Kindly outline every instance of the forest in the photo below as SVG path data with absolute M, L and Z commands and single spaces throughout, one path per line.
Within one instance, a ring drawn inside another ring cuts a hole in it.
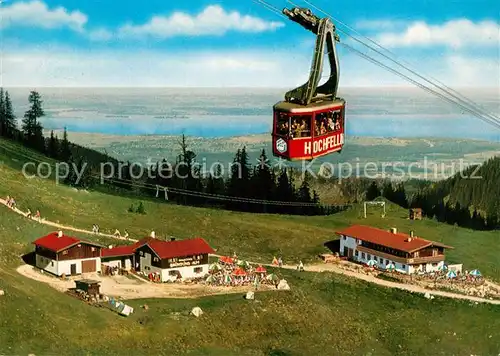
M 419 181 L 415 192 L 410 195 L 406 193 L 405 182 L 394 183 L 388 180 L 359 178 L 343 180 L 341 192 L 349 203 L 341 205 L 322 204 L 318 192 L 311 188 L 311 177 L 289 168 L 272 168 L 267 164 L 268 158 L 264 149 L 260 154 L 259 163 L 251 165 L 245 147 L 238 149 L 230 166 L 230 172 L 222 172 L 222 164 L 207 171 L 202 169 L 195 152 L 191 151 L 186 137 L 182 136 L 179 142 L 179 152 L 174 163 L 164 159 L 149 167 L 143 167 L 132 162 L 122 162 L 105 154 L 70 142 L 65 128 L 62 138 L 57 137 L 52 130 L 49 137 L 44 137 L 40 118 L 45 116 L 41 95 L 35 91 L 30 92 L 28 99 L 30 106 L 18 126 L 8 91 L 0 90 L 0 136 L 6 139 L 13 140 L 58 162 L 66 162 L 70 168 L 63 183 L 81 189 L 95 189 L 120 194 L 126 194 L 166 200 L 184 205 L 203 206 L 250 212 L 310 215 L 328 215 L 347 209 L 351 204 L 382 197 L 404 208 L 421 207 L 425 216 L 447 223 L 477 229 L 498 229 L 500 206 L 500 157 L 495 157 L 479 167 L 471 167 L 446 180 L 435 183 Z M 332 183 L 323 178 L 318 178 L 318 183 Z M 473 179 L 473 173 L 482 178 Z M 80 176 L 76 172 L 84 172 Z

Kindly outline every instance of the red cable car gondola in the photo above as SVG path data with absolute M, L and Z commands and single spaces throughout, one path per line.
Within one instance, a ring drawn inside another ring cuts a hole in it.
M 341 152 L 344 143 L 345 123 L 345 100 L 336 96 L 339 78 L 339 67 L 335 44 L 339 39 L 335 32 L 335 25 L 327 18 L 321 19 L 314 15 L 309 9 L 299 8 L 293 8 L 292 10 L 284 9 L 283 13 L 291 19 L 317 35 L 316 45 L 309 79 L 307 83 L 286 93 L 285 100 L 275 104 L 273 108 L 274 120 L 272 135 L 273 139 L 273 155 L 289 160 L 309 160 L 335 152 Z M 325 42 L 327 46 L 331 72 L 328 80 L 322 85 L 318 87 L 322 72 Z

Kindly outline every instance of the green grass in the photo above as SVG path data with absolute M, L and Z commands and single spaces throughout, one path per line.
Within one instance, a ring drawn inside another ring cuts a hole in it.
M 122 355 L 127 354 L 154 355 L 335 355 L 497 355 L 500 351 L 500 307 L 490 305 L 476 305 L 462 301 L 437 298 L 431 301 L 420 295 L 384 288 L 335 274 L 281 271 L 293 289 L 288 292 L 258 292 L 254 302 L 244 300 L 242 295 L 215 296 L 192 300 L 160 299 L 130 301 L 136 312 L 126 319 L 110 311 L 89 306 L 46 285 L 21 277 L 15 270 L 22 254 L 32 250 L 31 242 L 53 228 L 28 221 L 0 206 L 0 288 L 7 293 L 0 298 L 0 354 Z M 146 215 L 128 213 L 127 208 L 137 200 L 92 192 L 83 192 L 38 179 L 27 180 L 10 164 L 0 166 L 0 195 L 14 195 L 22 208 L 40 209 L 45 218 L 83 228 L 98 222 L 102 230 L 127 229 L 132 237 L 142 237 L 154 229 L 158 236 L 171 235 L 182 237 L 202 236 L 223 253 L 237 252 L 245 258 L 269 262 L 273 254 L 282 254 L 286 262 L 294 263 L 299 258 L 314 260 L 316 254 L 323 251 L 322 243 L 335 237 L 334 231 L 352 223 L 363 223 L 387 228 L 393 226 L 401 230 L 414 230 L 417 235 L 451 244 L 457 248 L 448 254 L 452 262 L 463 262 L 467 268 L 477 267 L 488 276 L 498 278 L 500 262 L 495 252 L 499 233 L 476 232 L 431 221 L 408 221 L 404 210 L 389 204 L 386 219 L 380 219 L 375 211 L 365 220 L 358 209 L 327 217 L 308 217 L 249 214 L 146 202 Z M 186 315 L 196 305 L 206 313 L 199 319 Z M 139 307 L 146 303 L 149 307 L 148 312 Z M 89 239 L 96 237 L 74 234 Z

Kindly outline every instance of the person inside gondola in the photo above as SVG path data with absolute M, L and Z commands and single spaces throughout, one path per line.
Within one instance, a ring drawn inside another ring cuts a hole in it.
M 284 121 L 286 122 L 281 122 L 279 125 L 279 133 L 282 135 L 288 135 L 290 131 L 289 129 L 289 125 L 288 121 Z
M 292 133 L 293 137 L 300 137 L 301 132 L 299 123 L 298 123 L 297 119 L 294 119 L 292 125 Z
M 326 126 L 323 120 L 320 125 L 320 135 L 323 135 L 327 133 Z
M 340 114 L 339 112 L 335 112 L 333 115 L 334 119 L 335 130 L 340 130 L 341 127 L 340 122 Z
M 329 112 L 327 115 L 327 119 L 328 121 L 327 126 L 327 130 L 330 132 L 335 130 L 335 124 L 333 116 L 334 118 L 334 116 L 332 112 Z
M 301 126 L 301 137 L 308 137 L 310 136 L 309 121 L 305 119 L 302 119 Z

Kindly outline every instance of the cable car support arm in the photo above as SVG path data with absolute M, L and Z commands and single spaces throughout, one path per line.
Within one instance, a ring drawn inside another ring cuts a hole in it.
M 316 43 L 311 68 L 309 79 L 305 84 L 286 93 L 285 100 L 289 102 L 296 102 L 302 105 L 307 105 L 316 100 L 327 98 L 335 98 L 337 93 L 339 78 L 339 63 L 335 45 L 335 41 L 340 42 L 339 36 L 335 33 L 336 27 L 329 18 L 325 18 L 321 19 L 313 14 L 310 9 L 294 7 L 291 10 L 283 9 L 283 14 L 293 21 L 297 23 L 317 35 Z M 324 84 L 318 87 L 320 81 L 322 76 L 325 45 L 326 44 L 328 51 L 328 57 L 330 64 L 330 76 Z

